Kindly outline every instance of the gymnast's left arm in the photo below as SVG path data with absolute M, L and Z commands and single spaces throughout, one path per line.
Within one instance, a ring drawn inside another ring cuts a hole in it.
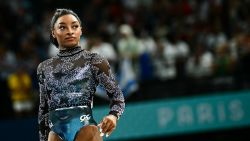
M 94 67 L 96 67 L 94 72 L 97 79 L 104 87 L 110 100 L 110 110 L 107 116 L 105 116 L 98 126 L 100 127 L 102 131 L 100 131 L 108 136 L 111 134 L 116 127 L 117 123 L 117 121 L 123 113 L 125 108 L 125 102 L 123 94 L 119 86 L 116 81 L 114 76 L 112 72 L 109 64 L 107 60 L 102 57 L 96 55 L 94 63 L 95 61 Z

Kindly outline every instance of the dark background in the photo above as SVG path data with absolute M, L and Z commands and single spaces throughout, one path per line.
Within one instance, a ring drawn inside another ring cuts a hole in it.
M 49 39 L 49 22 L 53 12 L 57 8 L 69 8 L 76 12 L 82 21 L 84 30 L 84 39 L 88 40 L 86 48 L 90 50 L 93 46 L 96 38 L 100 38 L 104 41 L 110 43 L 118 55 L 119 26 L 123 24 L 128 24 L 134 30 L 134 36 L 138 39 L 143 39 L 145 34 L 151 38 L 158 48 L 162 45 L 166 47 L 170 44 L 176 47 L 179 41 L 187 45 L 188 53 L 180 57 L 177 56 L 173 65 L 176 70 L 176 75 L 172 78 L 162 78 L 154 74 L 158 68 L 151 63 L 158 59 L 167 62 L 161 53 L 152 54 L 148 53 L 148 58 L 143 58 L 143 54 L 139 54 L 135 60 L 139 65 L 139 72 L 137 76 L 139 87 L 137 90 L 127 94 L 126 99 L 127 103 L 131 103 L 139 101 L 148 101 L 154 99 L 169 98 L 167 99 L 204 95 L 209 95 L 214 92 L 219 93 L 246 90 L 250 89 L 249 65 L 250 67 L 250 18 L 249 14 L 250 0 L 200 0 L 198 1 L 188 0 L 99 0 L 4 0 L 0 2 L 0 106 L 1 104 L 0 117 L 1 135 L 14 135 L 22 134 L 21 130 L 33 132 L 29 134 L 31 138 L 21 140 L 38 140 L 36 121 L 39 101 L 38 96 L 38 88 L 36 74 L 37 65 L 42 61 L 50 57 L 49 50 L 51 46 Z M 12 107 L 11 91 L 8 82 L 9 76 L 21 68 L 25 68 L 24 69 L 31 79 L 31 88 L 34 107 L 32 111 L 27 114 L 21 115 L 17 115 Z M 142 140 L 207 140 L 223 141 L 224 140 L 249 140 L 250 127 L 246 127 L 211 131 L 188 134 L 175 135 L 143 139 Z M 200 74 L 187 72 L 186 67 L 187 63 L 190 58 L 200 56 L 207 51 L 212 57 L 212 62 L 210 68 L 211 72 L 207 74 L 206 71 L 201 71 Z M 115 73 L 119 71 L 120 61 L 119 54 L 113 64 Z M 107 100 L 97 96 L 95 102 L 96 105 L 102 105 L 107 104 Z M 17 130 L 13 129 L 18 124 Z M 169 44 L 165 44 L 164 40 Z

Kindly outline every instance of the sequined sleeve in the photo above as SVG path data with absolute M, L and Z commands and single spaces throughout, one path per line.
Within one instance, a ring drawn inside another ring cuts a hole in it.
M 100 84 L 103 85 L 106 91 L 108 96 L 110 99 L 110 110 L 109 114 L 111 114 L 116 116 L 119 118 L 122 114 L 125 108 L 125 102 L 123 94 L 120 88 L 115 79 L 114 75 L 112 74 L 110 66 L 107 60 L 99 55 L 93 52 L 91 62 L 92 62 L 93 70 L 95 77 Z
M 38 120 L 39 130 L 39 135 L 40 141 L 47 141 L 48 139 L 49 128 L 48 123 L 48 106 L 46 96 L 46 87 L 44 81 L 45 81 L 45 77 L 42 70 L 43 68 L 41 63 L 40 63 L 37 69 L 37 73 L 39 88 L 40 101 L 39 106 Z

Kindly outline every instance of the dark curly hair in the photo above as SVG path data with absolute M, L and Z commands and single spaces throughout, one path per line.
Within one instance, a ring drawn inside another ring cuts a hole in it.
M 51 31 L 50 35 L 50 39 L 53 44 L 58 48 L 58 44 L 59 45 L 56 39 L 56 37 L 55 39 L 52 35 L 52 31 L 54 28 L 54 26 L 59 17 L 69 14 L 70 14 L 76 17 L 80 24 L 81 26 L 81 21 L 77 14 L 71 10 L 70 9 L 66 9 L 62 8 L 60 9 L 56 9 L 50 23 L 50 31 Z

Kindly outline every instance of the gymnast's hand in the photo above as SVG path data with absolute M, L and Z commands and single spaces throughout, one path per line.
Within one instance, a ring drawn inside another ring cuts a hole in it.
M 101 128 L 100 129 L 101 134 L 99 135 L 103 136 L 105 133 L 107 138 L 113 131 L 116 127 L 117 121 L 117 117 L 113 115 L 108 115 L 104 117 L 100 124 L 97 125 Z

